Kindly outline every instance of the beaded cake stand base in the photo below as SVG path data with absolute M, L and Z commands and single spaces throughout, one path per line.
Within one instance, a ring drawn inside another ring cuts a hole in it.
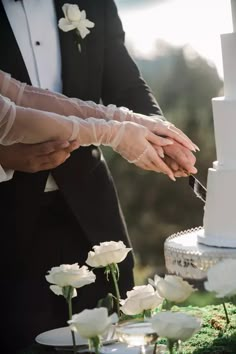
M 208 268 L 220 261 L 220 260 L 228 258 L 236 258 L 236 248 L 221 248 L 208 246 L 198 243 L 197 236 L 202 233 L 203 227 L 199 227 L 174 234 L 167 238 L 164 245 L 165 262 L 168 273 L 178 275 L 184 278 L 193 279 L 205 279 Z

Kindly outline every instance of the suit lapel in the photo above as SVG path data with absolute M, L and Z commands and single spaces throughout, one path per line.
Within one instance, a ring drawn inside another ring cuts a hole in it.
M 62 70 L 63 91 L 65 95 L 72 96 L 76 96 L 86 100 L 88 89 L 88 70 L 87 47 L 87 38 L 80 40 L 81 46 L 81 52 L 79 51 L 77 43 L 78 39 L 75 31 L 64 32 L 58 28 L 59 33 L 59 37 L 61 50 Z M 54 0 L 57 17 L 57 21 L 64 16 L 62 9 L 64 3 L 78 4 L 81 10 L 87 8 L 83 5 L 87 2 L 81 1 L 70 1 Z
M 76 41 L 77 41 L 74 31 L 64 32 L 58 28 L 59 34 L 60 46 L 61 50 L 62 70 L 63 92 L 69 96 L 76 96 L 86 100 L 91 96 L 91 87 L 89 87 L 89 79 L 90 75 L 89 68 L 89 62 L 93 61 L 93 58 L 89 58 L 89 48 L 94 46 L 95 39 L 93 30 L 85 39 L 81 39 L 81 52 L 79 52 Z M 4 55 L 0 55 L 0 68 L 6 72 L 10 71 L 13 77 L 23 82 L 30 84 L 30 79 L 20 51 L 3 6 L 0 0 L 0 39 L 1 47 L 4 51 Z M 90 1 L 86 0 L 69 0 L 65 1 L 61 0 L 54 0 L 57 18 L 57 20 L 64 16 L 62 9 L 64 3 L 78 4 L 81 10 L 86 9 L 87 17 L 94 22 L 96 15 L 93 10 L 93 7 L 90 7 Z M 92 46 L 88 45 L 93 42 Z
M 4 55 L 0 55 L 0 69 L 7 72 L 10 72 L 13 77 L 23 82 L 30 84 L 30 79 L 19 48 L 9 22 L 3 5 L 0 0 L 0 42 L 2 50 L 4 51 Z

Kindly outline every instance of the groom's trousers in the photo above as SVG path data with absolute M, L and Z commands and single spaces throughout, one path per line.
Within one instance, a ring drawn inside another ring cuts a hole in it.
M 49 288 L 50 284 L 46 281 L 45 276 L 52 267 L 62 264 L 70 264 L 78 262 L 80 266 L 84 265 L 88 254 L 92 246 L 59 190 L 54 192 L 43 193 L 40 202 L 40 212 L 35 224 L 34 231 L 22 234 L 22 241 L 26 248 L 23 253 L 28 257 L 21 258 L 20 253 L 17 259 L 17 266 L 12 274 L 7 276 L 4 288 L 5 294 L 7 294 L 7 302 L 10 306 L 4 307 L 3 322 L 7 333 L 4 333 L 4 346 L 8 347 L 11 342 L 12 349 L 9 353 L 14 354 L 18 348 L 22 349 L 33 343 L 36 335 L 42 332 L 58 327 L 62 327 L 67 325 L 68 315 L 67 305 L 65 299 L 61 296 L 55 295 Z M 114 292 L 112 280 L 108 283 L 104 274 L 104 269 L 94 270 L 96 277 L 96 282 L 78 289 L 78 295 L 73 301 L 73 312 L 77 313 L 86 308 L 92 308 L 96 306 L 98 300 L 106 296 L 107 292 Z M 126 290 L 130 289 L 132 276 L 132 269 L 124 262 L 120 265 L 123 270 L 120 281 L 123 298 Z M 13 332 L 9 331 L 12 325 Z M 14 328 L 18 328 L 17 332 Z

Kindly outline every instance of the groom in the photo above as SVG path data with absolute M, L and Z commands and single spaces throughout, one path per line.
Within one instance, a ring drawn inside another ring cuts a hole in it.
M 117 241 L 122 240 L 126 245 L 130 245 L 126 227 L 111 176 L 100 150 L 93 146 L 73 151 L 68 159 L 57 168 L 53 168 L 69 154 L 73 146 L 64 150 L 60 145 L 46 145 L 45 152 L 37 155 L 35 173 L 26 173 L 32 172 L 25 161 L 32 161 L 35 151 L 43 145 L 24 146 L 20 144 L 10 147 L 0 147 L 0 163 L 6 172 L 16 171 L 11 179 L 0 184 L 2 253 L 1 257 L 2 265 L 7 271 L 2 277 L 2 308 L 1 312 L 5 327 L 2 346 L 11 344 L 11 353 L 30 344 L 38 333 L 57 327 L 64 326 L 67 318 L 63 299 L 51 293 L 44 277 L 49 268 L 65 263 L 78 263 L 83 265 L 92 246 L 104 241 L 112 240 Z M 81 41 L 81 51 L 78 50 L 77 39 L 73 31 L 65 32 L 58 29 L 57 21 L 64 16 L 62 10 L 63 0 L 43 0 L 17 1 L 1 0 L 0 5 L 0 40 L 2 51 L 0 57 L 0 69 L 10 73 L 15 78 L 24 82 L 64 93 L 69 96 L 99 102 L 101 98 L 104 104 L 112 103 L 121 106 L 125 106 L 137 112 L 148 114 L 161 114 L 158 104 L 140 75 L 137 68 L 124 47 L 124 35 L 121 23 L 113 0 L 90 0 L 66 1 L 72 4 L 78 4 L 81 10 L 85 10 L 88 19 L 96 24 L 89 35 Z M 111 285 L 107 283 L 102 270 L 96 273 L 97 279 L 95 283 L 79 289 L 78 296 L 74 301 L 74 313 L 85 307 L 95 307 L 97 300 L 113 290 Z M 133 285 L 133 258 L 130 254 L 120 266 L 120 288 L 122 298 Z M 166 152 L 186 169 L 191 171 L 196 159 L 182 147 L 177 144 Z M 47 154 L 49 170 L 45 169 L 38 161 Z M 50 149 L 61 156 L 61 160 L 51 161 Z

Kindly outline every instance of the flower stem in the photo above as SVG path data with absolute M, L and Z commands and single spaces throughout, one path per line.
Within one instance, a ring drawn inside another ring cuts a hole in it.
M 89 338 L 89 348 L 92 348 L 90 349 L 94 348 L 95 352 L 95 354 L 99 354 L 100 340 L 101 339 L 97 336 L 95 337 Z
M 150 319 L 151 317 L 151 310 L 150 309 L 148 310 L 144 310 L 143 313 L 143 320 L 146 321 Z
M 162 310 L 168 310 L 166 311 L 170 310 L 171 310 L 171 309 L 173 305 L 174 304 L 170 301 L 166 299 L 165 298 L 162 304 Z
M 226 318 L 226 320 L 227 326 L 230 322 L 230 321 L 227 310 L 225 303 L 223 301 L 223 306 Z
M 168 349 L 170 354 L 174 354 L 174 346 L 175 342 L 173 340 L 167 339 L 167 343 Z
M 158 343 L 155 343 L 153 351 L 153 354 L 156 354 L 157 344 Z
M 70 297 L 67 302 L 68 302 L 69 318 L 70 321 L 72 318 L 72 298 Z M 73 353 L 76 354 L 77 350 L 76 347 L 75 336 L 74 331 L 71 331 L 72 336 L 73 348 Z
M 112 264 L 108 267 L 110 267 L 111 274 L 112 276 L 115 289 L 116 296 L 117 308 L 117 314 L 120 319 L 120 295 L 117 279 L 117 272 L 116 265 L 114 264 Z

